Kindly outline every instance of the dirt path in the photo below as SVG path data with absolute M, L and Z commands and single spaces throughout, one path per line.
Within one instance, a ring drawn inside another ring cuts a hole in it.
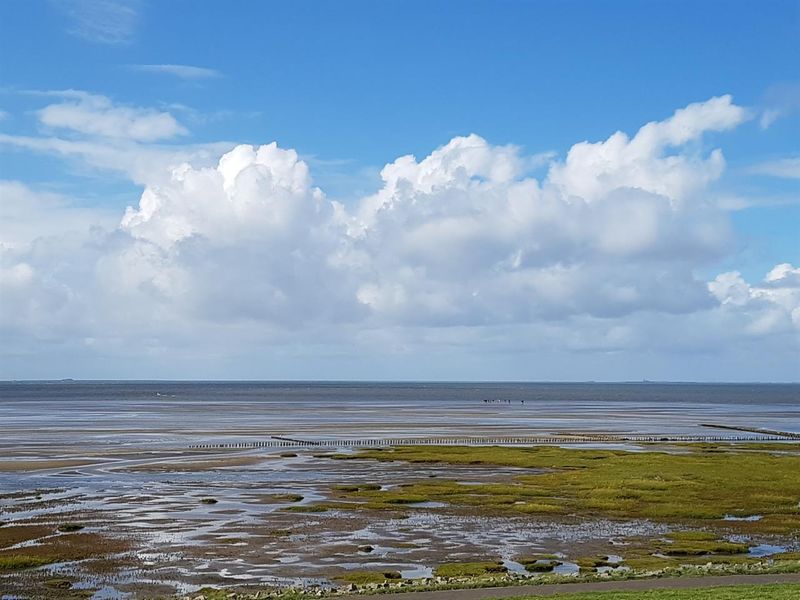
M 579 593 L 598 591 L 630 591 L 659 589 L 702 588 L 748 584 L 752 585 L 786 583 L 800 583 L 800 573 L 786 574 L 740 575 L 695 577 L 681 577 L 657 579 L 641 579 L 635 580 L 532 585 L 472 589 L 441 590 L 435 591 L 393 593 L 387 596 L 392 600 L 481 600 L 493 598 L 511 598 L 523 596 L 551 596 L 556 594 Z M 346 600 L 364 599 L 364 595 L 358 596 L 342 596 Z

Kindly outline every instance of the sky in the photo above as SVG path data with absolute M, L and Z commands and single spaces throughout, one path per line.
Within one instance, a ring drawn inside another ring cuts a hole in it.
M 794 1 L 385 1 L 306 2 L 103 0 L 0 1 L 0 379 L 215 379 L 799 381 L 800 361 L 800 2 Z

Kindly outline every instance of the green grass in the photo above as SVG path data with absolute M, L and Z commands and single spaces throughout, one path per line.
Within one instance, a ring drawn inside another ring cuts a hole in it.
M 667 534 L 667 542 L 657 543 L 656 548 L 659 553 L 669 556 L 698 556 L 711 554 L 730 555 L 747 553 L 749 548 L 747 544 L 730 542 L 718 539 L 718 535 L 712 532 L 702 531 L 680 531 Z
M 341 485 L 335 485 L 332 489 L 343 492 L 373 491 L 380 490 L 382 486 L 377 484 L 345 484 Z
M 303 500 L 304 496 L 300 494 L 288 493 L 279 493 L 275 494 L 271 494 L 266 497 L 276 502 L 299 502 Z
M 401 579 L 400 573 L 396 571 L 352 571 L 339 575 L 335 579 L 341 582 L 352 583 L 359 585 L 371 584 L 380 584 L 389 581 L 396 581 Z
M 674 558 L 655 557 L 649 554 L 643 555 L 631 556 L 625 556 L 624 564 L 636 572 L 659 572 L 668 569 L 677 568 L 681 562 Z
M 559 594 L 549 597 L 558 600 L 797 600 L 800 596 L 800 585 L 794 584 L 778 584 L 772 585 L 719 587 L 713 588 L 698 588 L 675 590 L 658 590 L 618 592 L 614 591 L 573 594 Z M 528 596 L 519 600 L 538 600 L 539 597 Z
M 667 537 L 672 540 L 680 542 L 688 542 L 692 541 L 699 542 L 705 542 L 717 540 L 717 535 L 713 532 L 698 530 L 689 530 L 687 531 L 679 531 L 670 533 Z
M 440 565 L 434 569 L 434 575 L 438 577 L 451 578 L 475 578 L 498 575 L 507 573 L 507 569 L 501 562 L 493 561 L 488 561 L 484 562 L 467 562 L 447 563 Z
M 327 507 L 320 505 L 299 505 L 297 506 L 290 506 L 280 509 L 285 512 L 306 513 L 320 513 L 328 511 Z
M 69 579 L 63 578 L 53 578 L 44 581 L 44 586 L 49 588 L 56 589 L 69 589 L 72 587 L 72 583 Z
M 740 554 L 747 553 L 748 549 L 747 544 L 734 543 L 718 541 L 713 542 L 702 542 L 666 544 L 658 548 L 661 553 L 670 556 L 697 556 L 711 554 Z
M 546 553 L 548 554 L 538 554 L 528 555 L 516 558 L 515 561 L 524 564 L 528 562 L 533 562 L 543 560 L 557 560 L 559 557 L 559 555 Z
M 15 570 L 31 568 L 41 566 L 52 562 L 56 559 L 20 554 L 18 555 L 14 555 L 0 556 L 0 570 Z
M 779 554 L 773 556 L 774 560 L 785 561 L 800 561 L 800 552 L 787 552 Z
M 609 562 L 609 556 L 602 555 L 604 556 L 582 557 L 575 559 L 575 563 L 579 566 L 582 571 L 596 571 L 598 567 L 615 566 L 613 562 Z
M 715 446 L 682 447 L 683 454 L 660 452 L 630 452 L 611 450 L 568 449 L 551 446 L 537 446 L 525 448 L 438 446 L 408 446 L 335 455 L 338 460 L 366 460 L 517 467 L 540 471 L 527 475 L 523 474 L 506 483 L 462 484 L 456 481 L 428 480 L 380 491 L 379 486 L 338 486 L 332 490 L 340 500 L 357 501 L 364 507 L 375 509 L 394 509 L 405 504 L 428 501 L 509 513 L 600 515 L 615 518 L 646 518 L 664 521 L 720 521 L 727 515 L 741 516 L 764 515 L 760 521 L 723 522 L 726 527 L 746 533 L 790 534 L 800 531 L 800 455 L 783 451 L 721 446 L 719 452 L 710 452 Z M 796 444 L 780 444 L 794 449 Z

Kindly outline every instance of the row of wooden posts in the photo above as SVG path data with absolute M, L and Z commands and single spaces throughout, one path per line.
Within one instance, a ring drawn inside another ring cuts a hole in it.
M 449 445 L 472 446 L 500 445 L 505 446 L 548 444 L 571 444 L 673 442 L 746 442 L 787 441 L 787 437 L 776 435 L 743 436 L 678 435 L 583 435 L 579 436 L 569 436 L 477 437 L 415 437 L 393 438 L 352 438 L 307 440 L 277 436 L 273 436 L 267 440 L 197 444 L 190 446 L 194 449 L 251 448 L 352 447 L 374 447 L 420 445 Z

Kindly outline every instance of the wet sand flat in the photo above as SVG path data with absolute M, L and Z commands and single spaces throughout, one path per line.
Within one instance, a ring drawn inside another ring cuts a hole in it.
M 315 387 L 293 407 L 284 407 L 292 398 L 258 400 L 261 388 L 217 402 L 192 397 L 196 389 L 154 384 L 132 388 L 117 398 L 95 388 L 35 399 L 0 397 L 5 417 L 0 438 L 0 551 L 0 589 L 14 593 L 33 590 L 43 597 L 56 597 L 46 581 L 65 580 L 72 590 L 88 589 L 99 598 L 193 593 L 207 585 L 236 588 L 268 585 L 346 587 L 347 573 L 392 571 L 407 579 L 435 579 L 437 564 L 496 561 L 521 582 L 532 575 L 518 560 L 531 555 L 553 555 L 556 575 L 570 578 L 580 573 L 579 558 L 623 554 L 639 545 L 663 538 L 688 524 L 649 519 L 542 513 L 522 514 L 482 506 L 423 501 L 380 507 L 341 505 L 350 501 L 341 489 L 375 486 L 389 493 L 426 483 L 451 482 L 472 486 L 514 486 L 519 478 L 541 475 L 547 470 L 488 464 L 453 464 L 333 460 L 330 455 L 359 451 L 345 448 L 269 448 L 191 449 L 195 443 L 243 444 L 279 436 L 314 438 L 449 435 L 530 435 L 537 432 L 693 432 L 696 421 L 716 419 L 727 405 L 722 401 L 692 409 L 655 402 L 613 400 L 604 413 L 586 399 L 567 405 L 546 398 L 537 403 L 534 391 L 517 387 L 449 391 L 453 396 L 433 403 L 418 389 L 423 398 L 404 403 L 395 398 L 361 399 L 350 403 L 328 399 Z M 786 554 L 799 551 L 797 536 L 751 530 L 760 523 L 743 520 L 720 523 L 725 535 L 757 547 L 774 548 Z M 728 422 L 755 421 L 760 426 L 790 431 L 798 422 L 796 406 L 781 399 L 762 408 L 742 405 Z M 664 450 L 678 454 L 688 452 L 682 445 L 640 447 L 634 445 L 611 446 L 619 451 Z
M 61 469 L 79 467 L 94 464 L 93 461 L 85 459 L 51 459 L 31 460 L 20 459 L 16 460 L 0 460 L 0 471 L 5 471 L 9 472 L 13 471 L 26 472 L 30 472 L 42 470 Z
M 407 578 L 433 578 L 435 566 L 444 563 L 499 560 L 522 577 L 527 576 L 518 558 L 538 553 L 558 556 L 558 572 L 566 576 L 578 574 L 577 557 L 623 553 L 639 540 L 662 538 L 681 525 L 648 520 L 538 514 L 520 515 L 434 503 L 400 506 L 395 510 L 315 510 L 317 504 L 337 500 L 337 487 L 379 486 L 389 491 L 422 482 L 460 481 L 469 486 L 512 484 L 520 475 L 535 476 L 536 470 L 497 466 L 335 460 L 310 448 L 287 453 L 277 449 L 192 453 L 177 461 L 175 453 L 131 452 L 83 466 L 9 474 L 21 477 L 19 489 L 0 495 L 1 520 L 7 523 L 0 528 L 0 558 L 23 554 L 55 561 L 15 572 L 0 571 L 0 578 L 10 589 L 34 587 L 55 576 L 110 594 L 192 593 L 204 586 L 291 585 L 334 586 L 343 573 L 363 571 L 395 571 Z M 753 541 L 781 544 L 780 550 L 796 550 L 791 535 Z M 66 524 L 79 524 L 79 531 L 59 531 Z

